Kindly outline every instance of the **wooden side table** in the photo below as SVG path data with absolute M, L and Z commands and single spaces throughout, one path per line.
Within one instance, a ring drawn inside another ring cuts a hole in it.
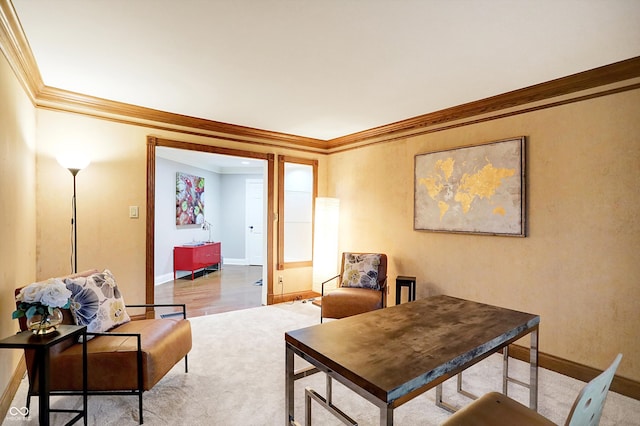
M 400 304 L 401 296 L 401 290 L 403 286 L 408 287 L 408 302 L 415 301 L 416 297 L 416 276 L 397 276 L 396 281 L 396 305 Z
M 61 412 L 78 413 L 66 425 L 71 425 L 83 417 L 85 426 L 87 425 L 87 358 L 86 335 L 86 326 L 60 325 L 56 331 L 43 335 L 37 335 L 29 331 L 24 331 L 12 336 L 0 340 L 0 348 L 35 350 L 34 367 L 32 371 L 37 372 L 39 389 L 39 422 L 40 426 L 50 425 L 50 412 Z M 82 335 L 83 355 L 83 390 L 82 395 L 83 399 L 82 410 L 60 409 L 50 409 L 49 398 L 49 390 L 50 348 L 63 340 L 80 337 Z

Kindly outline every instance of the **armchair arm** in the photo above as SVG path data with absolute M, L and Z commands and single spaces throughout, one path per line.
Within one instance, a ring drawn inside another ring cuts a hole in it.
M 386 276 L 380 285 L 380 290 L 382 294 L 382 306 L 385 307 L 387 306 L 387 295 L 388 291 L 387 286 L 387 278 Z
M 321 283 L 322 287 L 321 294 L 321 296 L 324 296 L 324 292 L 325 284 L 341 276 L 340 274 L 337 275 Z
M 378 285 L 380 285 L 380 289 L 382 290 L 386 288 L 387 284 L 387 277 L 385 277 L 383 281 Z
M 183 319 L 186 319 L 186 304 L 127 304 L 126 306 L 127 308 L 132 307 L 130 308 L 152 307 L 177 307 L 181 308 L 182 312 L 181 312 Z

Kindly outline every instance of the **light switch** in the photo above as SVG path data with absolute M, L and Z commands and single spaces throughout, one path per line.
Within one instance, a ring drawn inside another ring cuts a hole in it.
M 139 216 L 139 210 L 138 206 L 129 206 L 129 217 L 132 218 L 138 218 Z

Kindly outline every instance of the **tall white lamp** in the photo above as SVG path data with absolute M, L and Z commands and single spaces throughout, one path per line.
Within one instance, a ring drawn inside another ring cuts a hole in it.
M 78 172 L 89 165 L 90 161 L 89 159 L 81 154 L 74 152 L 70 152 L 70 153 L 58 156 L 57 160 L 60 165 L 69 170 L 73 177 L 72 217 L 71 221 L 72 227 L 72 235 L 73 240 L 72 247 L 72 267 L 73 273 L 77 273 L 77 229 L 76 206 L 76 176 Z
M 338 240 L 339 218 L 339 199 L 335 198 L 318 197 L 315 201 L 314 236 L 313 259 L 313 292 L 321 293 L 322 287 L 321 283 L 326 280 L 336 275 L 338 270 Z

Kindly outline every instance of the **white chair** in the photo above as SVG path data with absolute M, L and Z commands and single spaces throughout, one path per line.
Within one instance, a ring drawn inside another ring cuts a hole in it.
M 498 392 L 491 392 L 472 402 L 455 413 L 444 422 L 442 426 L 481 426 L 488 425 L 497 426 L 502 425 L 509 426 L 516 425 L 520 426 L 533 425 L 556 425 L 533 410 Z M 569 413 L 565 426 L 595 426 L 599 424 L 606 397 L 615 372 L 622 358 L 622 354 L 618 354 L 612 364 L 602 373 L 587 384 L 579 394 Z

